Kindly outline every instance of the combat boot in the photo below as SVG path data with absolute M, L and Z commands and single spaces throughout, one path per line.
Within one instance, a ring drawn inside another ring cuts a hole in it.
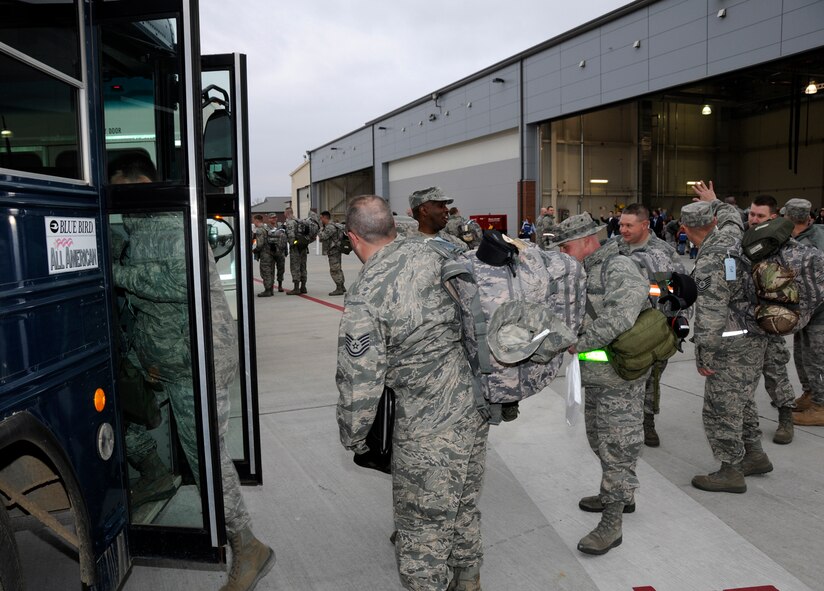
M 599 495 L 594 495 L 581 498 L 578 505 L 581 510 L 587 512 L 595 512 L 599 513 L 604 511 L 604 506 Z M 636 508 L 635 502 L 634 501 L 623 506 L 623 513 L 625 514 L 634 513 Z
M 811 402 L 808 408 L 801 412 L 794 413 L 792 418 L 795 425 L 808 426 L 824 426 L 824 404 L 819 404 Z
M 792 442 L 794 436 L 793 415 L 793 409 L 790 407 L 781 407 L 778 409 L 779 413 L 779 418 L 778 427 L 773 438 L 773 442 L 777 444 L 788 444 Z
M 745 493 L 747 488 L 744 476 L 739 467 L 726 462 L 722 462 L 721 468 L 716 472 L 706 475 L 701 475 L 695 476 L 692 480 L 692 485 L 696 488 L 707 491 L 714 492 Z
M 812 403 L 812 394 L 810 390 L 805 390 L 799 398 L 795 399 L 793 411 L 796 412 L 802 412 L 808 409 Z
M 307 292 L 306 283 L 304 280 L 300 285 L 300 293 L 302 294 L 306 294 Z
M 149 502 L 164 500 L 173 497 L 177 490 L 174 476 L 162 462 L 156 451 L 152 451 L 150 455 L 136 466 L 140 476 L 131 489 L 131 499 L 132 507 L 137 507 Z
M 278 282 L 278 286 L 277 288 L 278 292 L 284 292 L 284 290 L 282 286 L 282 282 Z
M 265 289 L 264 291 L 258 294 L 257 293 L 258 297 L 269 297 L 273 296 L 273 291 L 270 289 Z
M 286 295 L 300 295 L 301 292 L 300 287 L 298 283 L 295 283 L 293 289 L 286 292 Z
M 655 414 L 649 413 L 644 413 L 643 430 L 644 428 L 644 445 L 651 447 L 656 447 L 660 446 L 660 440 L 655 428 L 654 419 Z
M 333 296 L 344 295 L 346 292 L 346 290 L 342 284 L 338 285 L 336 285 L 336 289 L 328 294 L 329 296 Z
M 248 527 L 239 532 L 229 535 L 229 542 L 232 552 L 232 563 L 227 582 L 220 591 L 251 591 L 257 584 L 271 569 L 274 565 L 276 560 L 274 551 L 256 538 Z
M 622 543 L 622 522 L 623 504 L 619 502 L 615 502 L 606 504 L 600 521 L 596 528 L 586 536 L 579 541 L 577 548 L 583 553 L 595 555 L 601 555 L 616 547 Z
M 772 471 L 773 467 L 766 453 L 764 452 L 760 441 L 749 444 L 745 444 L 745 455 L 741 463 L 741 472 L 746 476 L 761 474 L 765 474 Z
M 480 578 L 480 568 L 478 564 L 470 567 L 455 567 L 453 570 L 453 576 L 446 591 L 481 591 Z

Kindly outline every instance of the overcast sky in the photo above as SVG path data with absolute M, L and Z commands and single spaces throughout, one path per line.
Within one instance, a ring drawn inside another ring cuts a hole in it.
M 251 188 L 253 202 L 262 201 L 265 196 L 289 196 L 291 189 L 289 174 L 303 162 L 303 154 L 355 129 L 369 121 L 515 54 L 624 5 L 631 0 L 584 0 L 563 3 L 557 0 L 444 0 L 436 3 L 419 0 L 240 0 L 236 2 L 200 0 L 201 47 L 203 53 L 241 52 L 248 55 Z

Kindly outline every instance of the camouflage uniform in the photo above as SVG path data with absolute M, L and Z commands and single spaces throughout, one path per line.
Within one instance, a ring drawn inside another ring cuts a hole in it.
M 602 476 L 600 495 L 603 504 L 614 503 L 631 504 L 639 484 L 635 469 L 643 442 L 643 415 L 644 385 L 647 375 L 632 381 L 626 381 L 617 375 L 609 363 L 581 361 L 581 380 L 585 390 L 585 420 L 587 437 L 591 448 L 601 462 Z M 627 257 L 619 254 L 618 247 L 614 241 L 610 241 L 582 261 L 587 274 L 587 311 L 575 350 L 581 352 L 602 349 L 624 332 L 632 327 L 641 311 L 649 306 L 648 299 L 649 285 L 635 264 Z
M 418 235 L 418 222 L 413 217 L 396 215 L 392 217 L 394 218 L 397 235 L 402 236 Z
M 331 221 L 322 228 L 319 235 L 322 245 L 323 253 L 327 255 L 330 269 L 330 274 L 336 286 L 336 290 L 341 292 L 345 291 L 344 283 L 345 279 L 341 266 L 341 238 L 345 230 L 342 225 Z
M 620 234 L 616 238 L 621 254 L 628 256 L 640 267 L 645 274 L 650 288 L 656 283 L 655 273 L 685 273 L 685 269 L 676 251 L 670 244 L 650 233 L 647 240 L 641 244 L 628 244 Z M 655 364 L 645 385 L 644 414 L 651 415 L 660 413 L 660 377 L 667 366 L 667 360 Z M 650 292 L 650 300 L 653 305 L 657 303 L 657 297 Z
M 290 271 L 294 285 L 300 284 L 302 287 L 301 291 L 305 294 L 305 286 L 307 279 L 307 262 L 309 246 L 298 246 L 296 243 L 297 225 L 298 219 L 292 218 L 285 221 L 285 229 L 288 242 L 290 246 Z M 310 211 L 308 218 L 317 224 L 317 228 L 321 228 L 321 222 L 317 213 Z
M 395 548 L 402 585 L 407 589 L 443 591 L 449 582 L 450 568 L 466 568 L 481 564 L 482 554 L 480 514 L 476 504 L 483 480 L 488 426 L 475 407 L 472 372 L 461 342 L 461 322 L 459 310 L 441 284 L 442 258 L 422 240 L 414 237 L 392 241 L 367 260 L 356 282 L 349 289 L 340 326 L 336 380 L 340 395 L 336 410 L 341 442 L 346 448 L 362 454 L 367 448 L 364 440 L 374 419 L 376 407 L 385 385 L 395 390 L 397 405 L 392 457 L 393 507 L 397 537 Z
M 824 308 L 820 308 L 810 319 L 806 327 L 794 335 L 794 360 L 803 392 L 810 392 L 812 400 L 815 404 L 824 405 L 824 360 Z M 795 237 L 796 241 L 808 246 L 814 247 L 824 251 L 824 227 L 813 224 Z
M 169 397 L 182 448 L 198 485 L 200 473 L 199 469 L 192 361 L 189 330 L 188 288 L 186 266 L 186 234 L 182 214 L 127 214 L 123 216 L 124 226 L 129 235 L 129 256 L 113 266 L 114 283 L 125 290 L 130 304 L 136 311 L 133 346 L 143 370 L 160 381 Z M 241 495 L 239 479 L 225 442 L 229 419 L 229 387 L 235 378 L 238 366 L 236 323 L 232 317 L 213 258 L 209 255 L 208 262 L 214 354 L 214 372 L 219 444 L 227 531 L 233 534 L 249 526 L 250 518 Z
M 699 249 L 692 275 L 697 284 L 698 296 L 695 305 L 694 334 L 697 367 L 715 371 L 706 378 L 704 394 L 703 421 L 706 435 L 714 456 L 720 462 L 737 466 L 745 456 L 745 444 L 760 444 L 761 433 L 758 421 L 758 413 L 753 394 L 759 380 L 766 348 L 766 338 L 751 332 L 742 334 L 746 324 L 742 310 L 747 308 L 749 300 L 747 284 L 748 274 L 740 258 L 740 243 L 742 232 L 739 213 L 732 206 L 716 201 L 710 205 L 718 219 L 718 224 L 703 241 Z M 730 280 L 726 278 L 725 259 L 734 259 L 736 278 Z M 682 208 L 682 221 L 686 213 Z
M 539 216 L 536 220 L 535 226 L 537 235 L 537 243 L 541 249 L 548 250 L 552 244 L 552 239 L 548 237 L 544 237 L 544 234 L 555 234 L 557 231 L 557 227 L 554 215 L 549 214 L 545 214 Z
M 254 254 L 258 255 L 260 272 L 264 287 L 267 292 L 272 292 L 274 280 L 274 255 L 273 250 L 268 241 L 268 232 L 272 229 L 269 225 L 265 223 L 255 228 L 255 245 Z
M 274 261 L 276 269 L 276 277 L 279 288 L 281 288 L 284 278 L 285 266 L 286 258 L 289 253 L 288 242 L 285 229 L 281 226 L 275 228 L 274 241 L 275 241 L 273 246 L 270 239 L 270 247 L 273 252 Z

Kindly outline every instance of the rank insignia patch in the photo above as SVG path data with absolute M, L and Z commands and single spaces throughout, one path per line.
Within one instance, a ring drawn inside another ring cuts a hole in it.
M 707 277 L 697 281 L 696 284 L 698 292 L 705 292 L 710 288 L 711 284 L 711 277 Z
M 345 344 L 347 352 L 351 357 L 357 358 L 365 354 L 370 347 L 370 334 L 365 334 L 358 337 L 354 337 L 346 333 L 345 338 Z

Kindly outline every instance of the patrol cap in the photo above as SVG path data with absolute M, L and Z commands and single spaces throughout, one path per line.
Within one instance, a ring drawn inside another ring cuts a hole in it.
M 795 198 L 788 200 L 784 207 L 781 208 L 780 213 L 791 220 L 799 222 L 805 221 L 810 217 L 810 213 L 812 209 L 812 205 L 810 201 L 800 198 Z
M 598 223 L 593 220 L 589 213 L 586 212 L 569 217 L 560 223 L 553 243 L 557 245 L 573 240 L 581 238 L 597 233 L 601 228 Z
M 436 187 L 430 187 L 428 188 L 413 192 L 409 197 L 410 208 L 414 209 L 424 203 L 430 201 L 441 201 L 450 204 L 454 200 L 446 196 L 440 188 Z
M 546 363 L 577 341 L 577 337 L 569 327 L 544 304 L 520 301 L 508 301 L 498 307 L 491 316 L 488 328 L 488 342 L 491 353 L 501 363 L 514 364 L 527 359 L 540 363 Z
M 681 210 L 681 224 L 688 227 L 702 227 L 711 224 L 715 216 L 710 202 L 704 201 L 697 201 L 683 206 Z

